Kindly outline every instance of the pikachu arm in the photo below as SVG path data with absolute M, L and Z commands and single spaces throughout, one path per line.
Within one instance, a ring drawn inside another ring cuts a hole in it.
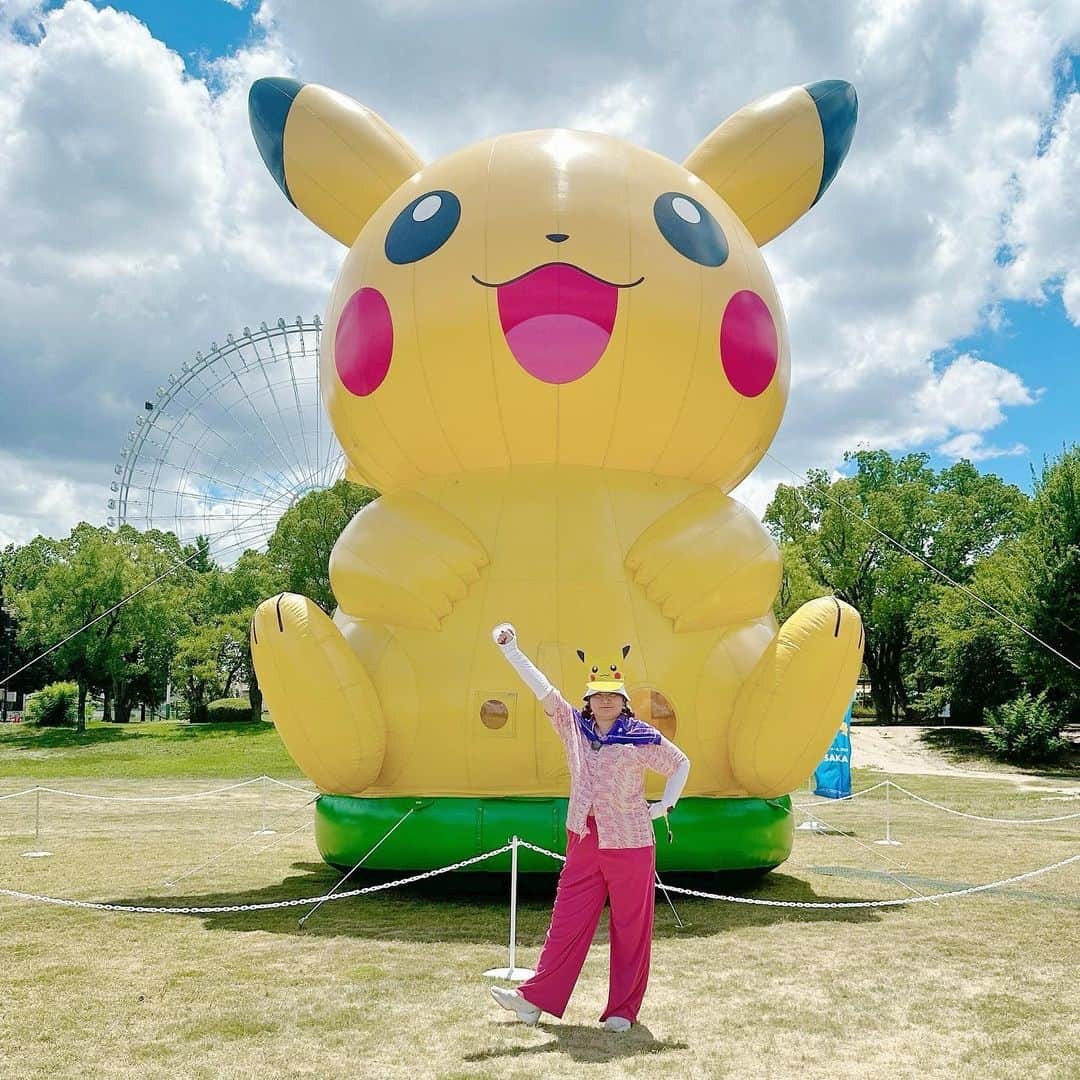
M 383 495 L 355 515 L 335 545 L 330 560 L 330 583 L 341 610 L 348 615 L 391 625 L 434 630 L 465 596 L 490 558 L 478 539 L 457 519 L 436 504 L 415 493 L 403 492 Z
M 807 777 L 821 760 L 839 728 L 855 690 L 863 655 L 864 633 L 860 615 L 853 607 L 835 597 L 822 597 L 803 604 L 784 624 L 751 670 L 740 691 L 728 730 L 728 753 L 732 773 L 739 787 L 753 797 L 771 798 L 786 794 Z
M 769 608 L 780 585 L 781 566 L 778 549 L 752 512 L 716 488 L 705 488 L 654 521 L 632 544 L 624 565 L 649 598 L 674 622 L 676 633 L 728 626 L 762 616 Z

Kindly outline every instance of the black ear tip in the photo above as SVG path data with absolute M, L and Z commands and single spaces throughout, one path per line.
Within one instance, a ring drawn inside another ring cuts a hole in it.
M 631 644 L 625 644 L 622 649 L 622 657 L 625 659 L 631 650 Z
M 266 77 L 255 80 L 249 89 L 248 106 L 250 126 L 262 159 L 283 193 L 293 202 L 286 182 L 284 166 L 284 135 L 286 120 L 295 98 L 305 84 L 293 79 L 278 77 Z
M 848 153 L 853 137 L 858 115 L 858 98 L 854 86 L 844 80 L 832 79 L 809 84 L 805 86 L 817 109 L 822 128 L 824 146 L 822 174 L 815 202 L 819 200 L 834 178 Z
M 583 650 L 579 649 L 575 652 L 581 662 L 585 663 L 585 654 Z

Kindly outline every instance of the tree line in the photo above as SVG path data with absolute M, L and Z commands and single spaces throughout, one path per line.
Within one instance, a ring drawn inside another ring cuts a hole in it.
M 878 720 L 937 716 L 948 702 L 954 721 L 981 722 L 990 711 L 1034 695 L 1063 723 L 1080 721 L 1080 677 L 1055 651 L 1076 661 L 1080 654 L 1080 449 L 1073 444 L 1034 475 L 1031 495 L 966 461 L 935 471 L 926 454 L 894 455 L 880 449 L 846 454 L 847 476 L 812 469 L 803 485 L 778 487 L 763 519 L 784 552 L 784 575 L 775 613 L 781 621 L 809 598 L 832 593 L 858 608 L 866 626 L 865 670 Z M 378 494 L 343 480 L 325 491 L 308 493 L 282 516 L 265 552 L 247 550 L 229 567 L 214 562 L 204 542 L 185 548 L 171 532 L 103 529 L 80 523 L 65 540 L 42 537 L 0 551 L 0 678 L 74 633 L 70 640 L 13 680 L 7 688 L 30 691 L 62 678 L 78 683 L 78 724 L 83 726 L 90 694 L 104 698 L 105 719 L 126 722 L 136 708 L 160 709 L 169 683 L 183 697 L 190 719 L 204 719 L 208 704 L 246 684 L 252 718 L 261 716 L 262 699 L 251 660 L 247 625 L 258 602 L 285 589 L 306 594 L 331 613 L 335 606 L 327 574 L 331 549 L 350 518 Z
M 332 612 L 334 606 L 327 569 L 332 546 L 351 517 L 377 493 L 343 480 L 326 490 L 308 493 L 281 517 L 265 553 L 248 549 L 229 567 L 211 558 L 206 541 L 184 547 L 173 533 L 122 526 L 116 531 L 81 523 L 64 540 L 39 536 L 22 546 L 9 545 L 0 554 L 0 679 L 71 635 L 70 640 L 9 682 L 7 689 L 30 692 L 61 679 L 78 684 L 76 722 L 80 731 L 85 727 L 88 697 L 101 696 L 106 721 L 128 722 L 135 708 L 157 710 L 164 704 L 169 684 L 183 701 L 190 720 L 204 720 L 209 703 L 246 685 L 253 720 L 261 717 L 262 697 L 251 661 L 248 627 L 255 608 L 263 599 L 283 590 L 303 592 Z
M 939 715 L 946 702 L 954 721 L 973 723 L 1026 696 L 1043 702 L 1061 724 L 1080 722 L 1080 674 L 1065 658 L 1080 662 L 1080 447 L 1072 444 L 1033 475 L 1032 496 L 965 461 L 934 471 L 925 453 L 896 456 L 880 450 L 864 450 L 844 455 L 851 474 L 832 478 L 824 470 L 810 470 L 806 484 L 779 487 L 763 519 L 783 550 L 785 571 L 776 613 L 782 620 L 808 598 L 831 592 L 859 609 L 867 629 L 864 662 L 876 717 L 884 722 Z

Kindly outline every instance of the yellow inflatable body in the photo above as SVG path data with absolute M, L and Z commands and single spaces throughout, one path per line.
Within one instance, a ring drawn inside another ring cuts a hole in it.
M 840 723 L 860 669 L 863 630 L 857 612 L 831 597 L 809 603 L 778 630 L 770 610 L 781 578 L 778 551 L 753 514 L 726 494 L 750 472 L 774 437 L 789 391 L 788 341 L 782 310 L 759 246 L 800 217 L 822 194 L 844 158 L 855 122 L 855 92 L 841 81 L 793 88 L 746 107 L 713 132 L 682 165 L 614 138 L 561 129 L 494 137 L 425 166 L 384 120 L 332 90 L 271 78 L 251 88 L 251 123 L 265 161 L 291 202 L 350 249 L 327 309 L 322 358 L 324 401 L 354 477 L 383 492 L 346 528 L 333 553 L 330 579 L 340 608 L 332 620 L 306 598 L 286 594 L 263 603 L 251 627 L 255 666 L 273 717 L 293 758 L 325 793 L 366 799 L 566 797 L 568 776 L 559 739 L 491 642 L 492 625 L 513 620 L 522 647 L 572 700 L 587 677 L 580 657 L 617 657 L 638 713 L 676 740 L 693 761 L 686 797 L 712 800 L 780 797 L 812 772 Z

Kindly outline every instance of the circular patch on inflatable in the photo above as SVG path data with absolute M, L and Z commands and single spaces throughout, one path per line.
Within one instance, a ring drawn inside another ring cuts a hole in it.
M 775 374 L 778 361 L 778 342 L 776 328 L 768 308 L 760 296 L 748 289 L 734 293 L 722 316 L 719 340 L 720 355 L 727 378 L 738 393 L 747 397 L 756 397 L 766 389 Z
M 337 372 L 346 390 L 357 396 L 368 396 L 379 387 L 387 375 L 393 351 L 393 325 L 387 301 L 377 289 L 364 287 L 353 294 L 342 309 L 335 336 L 334 360 Z

